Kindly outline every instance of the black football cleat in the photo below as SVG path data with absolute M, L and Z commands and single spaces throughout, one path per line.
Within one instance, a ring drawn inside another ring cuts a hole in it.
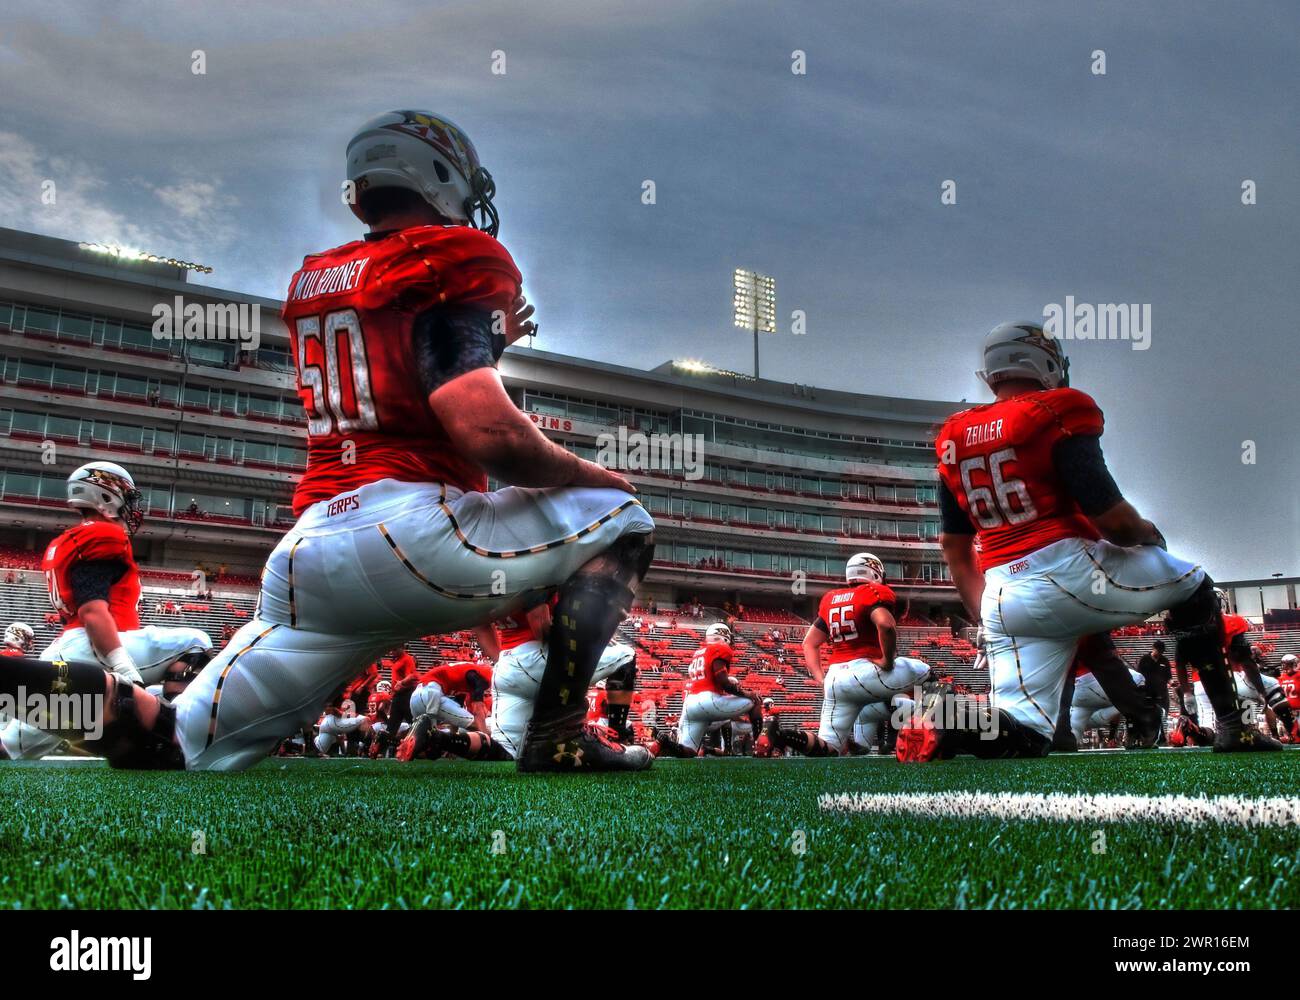
M 1214 738 L 1213 751 L 1217 753 L 1282 751 L 1284 747 L 1279 741 L 1265 734 L 1253 725 L 1239 717 L 1233 721 L 1218 720 Z
M 418 717 L 411 725 L 407 734 L 399 744 L 396 754 L 398 760 L 404 762 L 429 756 L 439 734 L 436 725 L 436 716 L 427 713 Z
M 517 761 L 517 769 L 521 772 L 559 772 L 638 771 L 649 768 L 654 759 L 647 749 L 639 745 L 624 745 L 611 738 L 610 731 L 603 727 L 592 725 L 583 725 L 575 735 L 548 735 L 544 730 L 535 732 L 530 723 L 522 752 Z
M 1140 717 L 1134 717 L 1127 719 L 1128 727 L 1125 744 L 1125 749 L 1150 749 L 1155 747 L 1163 734 L 1163 716 L 1157 708 L 1152 710 Z

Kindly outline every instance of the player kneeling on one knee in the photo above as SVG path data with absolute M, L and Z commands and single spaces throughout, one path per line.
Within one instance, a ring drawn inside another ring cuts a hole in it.
M 910 703 L 913 690 L 931 673 L 929 665 L 917 659 L 896 656 L 897 638 L 895 617 L 896 595 L 885 582 L 884 563 L 869 552 L 856 554 L 846 563 L 846 585 L 827 592 L 820 601 L 817 618 L 804 635 L 803 656 L 808 673 L 824 685 L 820 725 L 816 735 L 797 730 L 779 728 L 773 720 L 767 732 L 773 746 L 812 756 L 851 755 L 854 747 L 853 729 L 866 706 L 880 704 L 896 710 L 900 698 Z M 821 662 L 822 649 L 829 644 L 829 668 L 823 673 Z
M 951 416 L 936 437 L 942 523 L 941 545 L 955 585 L 970 615 L 982 622 L 992 690 L 989 726 L 982 733 L 965 726 L 919 725 L 900 733 L 899 754 L 902 759 L 930 759 L 965 752 L 987 757 L 1040 756 L 1049 750 L 1065 682 L 1081 638 L 1169 611 L 1169 628 L 1178 638 L 1178 661 L 1197 666 L 1219 723 L 1216 751 L 1278 749 L 1280 745 L 1245 726 L 1221 647 L 1222 619 L 1209 577 L 1199 566 L 1170 555 L 1157 528 L 1124 499 L 1102 456 L 1103 417 L 1094 400 L 1068 385 L 1068 363 L 1059 341 L 1032 322 L 999 325 L 985 338 L 982 376 L 996 400 Z
M 723 623 L 716 623 L 706 629 L 704 645 L 694 653 L 684 686 L 684 699 L 676 736 L 663 732 L 657 735 L 658 756 L 694 757 L 699 755 L 711 725 L 742 716 L 747 717 L 754 728 L 760 727 L 762 719 L 761 704 L 756 696 L 738 684 L 730 675 L 735 656 L 731 629 Z

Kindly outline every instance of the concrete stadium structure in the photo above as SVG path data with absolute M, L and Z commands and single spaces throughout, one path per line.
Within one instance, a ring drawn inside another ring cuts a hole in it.
M 146 493 L 149 515 L 137 537 L 137 556 L 143 565 L 185 572 L 199 563 L 237 578 L 255 576 L 272 544 L 292 521 L 289 498 L 305 459 L 305 430 L 278 302 L 190 282 L 194 267 L 185 262 L 128 258 L 91 245 L 0 229 L 0 545 L 11 554 L 38 556 L 46 540 L 69 522 L 62 505 L 64 476 L 87 459 L 107 458 L 130 467 Z M 645 591 L 664 604 L 698 596 L 705 605 L 736 601 L 807 614 L 853 551 L 877 552 L 912 611 L 920 616 L 957 610 L 938 548 L 938 520 L 931 440 L 936 425 L 961 404 L 832 391 L 717 371 L 694 362 L 667 362 L 653 371 L 642 371 L 516 346 L 502 358 L 501 373 L 515 401 L 547 435 L 589 458 L 611 457 L 627 470 L 659 524 L 658 556 Z M 158 307 L 176 304 L 204 312 L 191 330 L 160 338 L 153 329 Z M 234 317 L 237 328 L 213 328 L 212 316 Z

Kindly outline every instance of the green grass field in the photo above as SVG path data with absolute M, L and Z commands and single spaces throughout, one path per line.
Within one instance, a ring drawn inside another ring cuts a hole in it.
M 98 763 L 1 764 L 0 907 L 276 907 L 280 908 L 807 907 L 1289 907 L 1300 904 L 1300 831 L 1295 827 L 1254 829 L 1176 824 L 925 819 L 903 815 L 848 815 L 822 811 L 817 796 L 827 792 L 929 792 L 959 789 L 985 791 L 1283 796 L 1295 793 L 1300 753 L 1235 757 L 1192 751 L 1056 756 L 1042 760 L 901 765 L 892 760 L 660 760 L 649 773 L 618 776 L 518 776 L 508 764 L 271 760 L 243 775 L 117 773 Z

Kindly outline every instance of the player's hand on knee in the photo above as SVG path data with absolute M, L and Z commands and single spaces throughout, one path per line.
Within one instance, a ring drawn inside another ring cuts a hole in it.
M 634 495 L 638 491 L 626 478 L 614 471 L 587 460 L 579 460 L 573 477 L 568 484 L 574 486 L 597 488 L 611 488 Z

